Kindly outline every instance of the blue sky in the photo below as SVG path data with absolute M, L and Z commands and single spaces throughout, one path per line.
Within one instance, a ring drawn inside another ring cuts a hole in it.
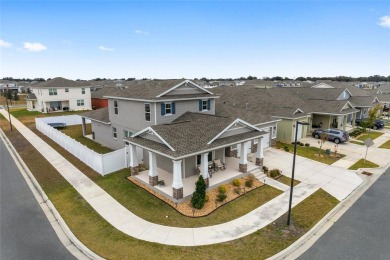
M 0 77 L 39 77 L 50 78 L 60 76 L 72 79 L 113 78 L 184 78 L 207 77 L 211 78 L 251 76 L 285 76 L 294 78 L 300 76 L 349 76 L 390 75 L 390 1 L 384 1 L 158 1 L 19 1 L 1 0 L 0 5 L 0 48 L 1 64 Z

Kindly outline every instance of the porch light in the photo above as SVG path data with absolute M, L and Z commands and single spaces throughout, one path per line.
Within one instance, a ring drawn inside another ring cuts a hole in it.
M 293 192 L 293 187 L 294 179 L 295 167 L 296 153 L 296 149 L 297 137 L 299 125 L 309 125 L 309 123 L 307 122 L 301 122 L 297 121 L 295 127 L 295 133 L 294 148 L 293 161 L 292 172 L 290 190 L 289 207 L 288 212 L 288 216 L 287 223 L 288 227 L 290 225 L 291 215 L 292 198 Z

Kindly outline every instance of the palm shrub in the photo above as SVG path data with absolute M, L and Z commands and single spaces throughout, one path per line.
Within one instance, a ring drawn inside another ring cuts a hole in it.
M 206 184 L 202 176 L 203 175 L 200 175 L 198 181 L 196 182 L 196 186 L 195 191 L 191 199 L 191 203 L 194 208 L 199 209 L 203 208 L 206 198 Z

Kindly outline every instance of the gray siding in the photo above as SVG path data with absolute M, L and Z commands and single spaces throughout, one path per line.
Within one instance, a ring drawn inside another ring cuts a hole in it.
M 157 103 L 157 109 L 156 113 L 157 117 L 157 124 L 164 124 L 169 123 L 176 119 L 186 112 L 195 112 L 199 113 L 199 100 L 197 99 L 195 100 L 178 101 L 174 101 L 175 103 L 175 107 L 176 113 L 171 115 L 161 115 L 161 104 L 162 102 Z M 214 99 L 210 99 L 210 110 L 208 111 L 203 111 L 200 113 L 209 114 L 215 114 L 215 101 Z
M 215 156 L 214 160 L 216 160 L 220 159 L 222 163 L 223 159 L 222 161 L 224 154 L 225 150 L 226 149 L 223 148 L 215 150 Z
M 196 160 L 196 156 L 191 156 L 193 157 L 186 158 L 184 159 L 185 163 L 185 170 L 184 168 L 185 174 L 185 178 L 189 177 L 193 175 L 195 175 Z
M 191 94 L 200 94 L 205 93 L 205 92 L 196 87 L 191 84 L 187 84 L 187 86 L 184 85 L 186 84 L 184 84 L 179 87 L 173 90 L 165 95 L 164 96 L 174 95 Z
M 119 149 L 124 147 L 123 141 L 121 146 L 118 146 L 118 142 L 115 142 L 117 141 L 113 139 L 112 131 L 112 127 L 113 126 L 104 124 L 91 121 L 92 132 L 93 131 L 95 135 L 95 141 L 109 148 L 114 150 Z
M 163 143 L 156 135 L 149 134 L 147 133 L 145 134 L 143 134 L 142 137 L 146 139 L 160 143 L 164 144 Z
M 241 126 L 236 126 L 238 127 L 233 126 L 232 127 L 222 134 L 218 139 L 221 138 L 227 137 L 231 136 L 248 132 L 253 131 L 253 129 L 247 127 Z
M 124 127 L 128 130 L 134 133 L 147 127 L 155 124 L 155 120 L 154 116 L 155 114 L 154 109 L 154 103 L 150 103 L 151 117 L 150 123 L 145 120 L 145 109 L 144 104 L 148 102 L 143 102 L 127 100 L 118 100 L 118 111 L 119 109 L 118 115 L 114 114 L 114 99 L 108 99 L 109 113 L 109 118 L 112 123 L 119 126 Z

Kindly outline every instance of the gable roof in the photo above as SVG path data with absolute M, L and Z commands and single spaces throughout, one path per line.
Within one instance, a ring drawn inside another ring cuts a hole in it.
M 57 77 L 50 80 L 36 84 L 33 88 L 72 88 L 87 87 L 91 87 L 91 84 L 85 81 L 75 81 L 67 79 L 61 77 Z
M 184 98 L 199 98 L 203 97 L 214 98 L 218 98 L 218 96 L 188 80 L 176 79 L 178 80 L 153 80 L 142 82 L 138 82 L 132 85 L 125 89 L 116 88 L 112 92 L 104 97 L 113 98 L 131 99 L 138 100 L 168 100 Z M 197 94 L 192 94 L 174 95 L 164 96 L 163 94 L 171 91 L 182 84 L 186 84 L 184 83 L 189 82 L 197 88 L 203 91 L 203 93 Z
M 198 154 L 202 152 L 215 149 L 216 147 L 225 146 L 234 143 L 238 143 L 251 138 L 261 137 L 265 132 L 257 130 L 256 127 L 251 126 L 253 129 L 247 132 L 218 139 L 209 144 L 210 141 L 227 127 L 236 120 L 229 117 L 227 117 L 203 114 L 190 112 L 187 112 L 169 124 L 157 125 L 149 127 L 163 140 L 170 145 L 174 149 L 171 149 L 165 144 L 144 138 L 139 135 L 135 135 L 124 140 L 142 147 L 152 150 L 169 157 L 174 158 L 186 157 L 193 154 Z

